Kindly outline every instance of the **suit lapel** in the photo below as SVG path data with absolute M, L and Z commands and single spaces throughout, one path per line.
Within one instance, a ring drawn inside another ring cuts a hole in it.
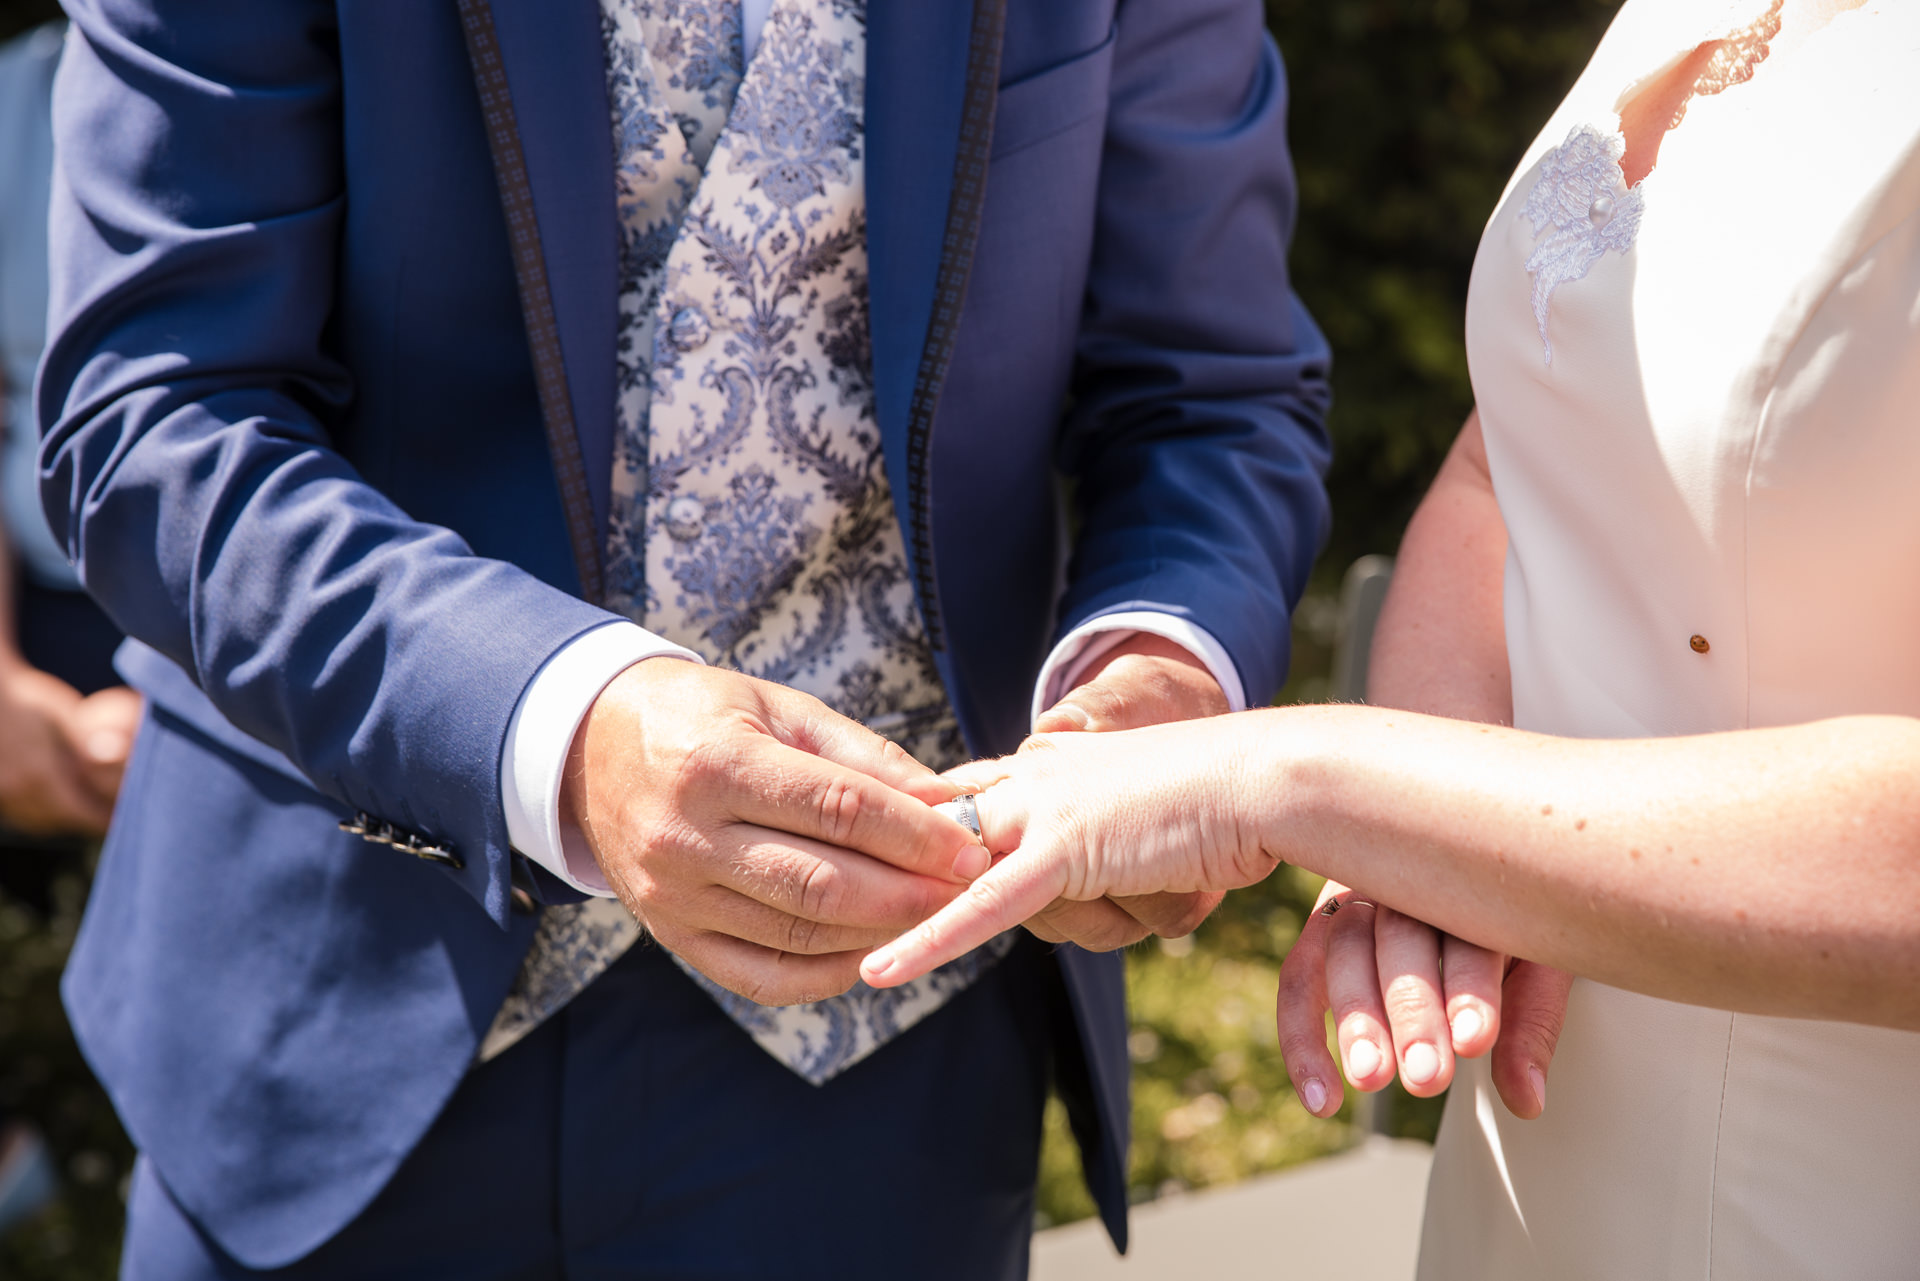
M 888 475 L 913 567 L 916 591 L 934 649 L 944 648 L 932 576 L 931 526 L 926 497 L 926 448 L 961 309 L 985 192 L 1006 0 L 869 0 L 866 116 L 871 310 L 876 406 Z
M 590 551 L 592 564 L 582 566 L 583 586 L 597 578 L 608 518 L 613 445 L 618 273 L 611 127 L 598 7 L 594 0 L 460 0 L 494 142 L 496 168 L 502 168 L 502 140 L 497 135 L 476 28 L 492 27 L 493 57 L 503 74 L 539 251 L 530 257 L 525 244 L 516 244 L 516 263 L 539 377 L 543 343 L 558 350 L 558 366 L 542 389 L 543 412 L 564 500 L 572 488 L 584 489 L 581 502 L 567 501 L 577 562 Z M 516 228 L 514 184 L 503 168 L 501 176 L 511 235 Z M 530 288 L 548 299 L 551 333 L 543 333 L 537 300 L 528 298 Z M 529 278 L 529 264 L 543 280 Z

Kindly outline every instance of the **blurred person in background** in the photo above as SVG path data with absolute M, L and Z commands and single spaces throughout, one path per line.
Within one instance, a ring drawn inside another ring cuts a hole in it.
M 47 528 L 39 500 L 31 393 L 44 337 L 47 300 L 47 213 L 52 165 L 51 92 L 65 25 L 52 21 L 0 45 L 0 305 L 0 888 L 45 917 L 53 878 L 81 867 L 87 849 L 105 834 L 140 714 L 140 698 L 119 684 L 110 662 L 121 635 L 84 592 Z M 43 1141 L 29 1122 L 0 1114 L 0 1232 L 44 1204 L 55 1192 L 52 1162 Z

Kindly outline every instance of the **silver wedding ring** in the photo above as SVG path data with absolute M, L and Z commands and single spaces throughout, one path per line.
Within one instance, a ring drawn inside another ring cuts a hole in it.
M 967 794 L 933 807 L 958 822 L 972 832 L 976 839 L 982 839 L 982 829 L 975 794 Z

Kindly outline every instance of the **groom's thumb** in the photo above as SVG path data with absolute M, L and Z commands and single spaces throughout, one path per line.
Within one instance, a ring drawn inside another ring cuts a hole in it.
M 1081 707 L 1069 697 L 1042 714 L 1034 723 L 1033 732 L 1037 734 L 1087 731 L 1093 721 L 1087 710 Z

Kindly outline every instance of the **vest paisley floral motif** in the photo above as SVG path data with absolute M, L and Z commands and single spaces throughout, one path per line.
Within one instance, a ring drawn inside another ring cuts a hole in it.
M 921 626 L 882 459 L 872 391 L 864 185 L 865 0 L 775 0 L 744 76 L 739 0 L 601 0 L 615 144 L 620 244 L 619 420 L 608 553 L 609 605 L 711 662 L 807 691 L 940 769 L 965 759 L 965 749 Z M 945 1003 L 1011 947 L 1011 934 L 914 984 L 880 993 L 862 986 L 828 1002 L 776 1009 L 752 1004 L 687 971 L 763 1047 L 815 1084 L 843 1070 Z M 614 899 L 545 911 L 533 949 L 481 1052 L 491 1058 L 559 1008 L 641 937 L 641 928 Z

